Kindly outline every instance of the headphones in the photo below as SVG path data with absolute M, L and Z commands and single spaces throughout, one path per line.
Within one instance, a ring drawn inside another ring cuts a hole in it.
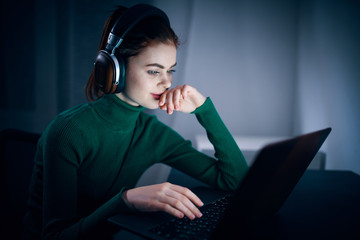
M 115 51 L 122 43 L 126 35 L 137 23 L 146 18 L 155 16 L 161 18 L 170 26 L 169 20 L 166 14 L 161 10 L 148 4 L 138 4 L 126 10 L 118 19 L 110 32 L 105 50 L 100 50 L 98 53 L 94 63 L 94 75 L 96 83 L 105 94 L 122 92 L 125 86 L 125 75 L 126 71 L 125 60 L 120 56 L 115 57 Z

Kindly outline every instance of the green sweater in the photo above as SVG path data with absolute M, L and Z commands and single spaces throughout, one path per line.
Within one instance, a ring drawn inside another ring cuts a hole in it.
M 30 189 L 29 210 L 25 218 L 25 224 L 28 229 L 41 232 L 41 227 L 46 238 L 77 239 L 108 219 L 111 215 L 130 210 L 122 198 L 122 192 L 126 189 L 133 188 L 145 170 L 155 163 L 164 163 L 188 174 L 211 186 L 225 190 L 231 190 L 235 189 L 248 169 L 246 162 L 236 143 L 219 116 L 209 97 L 204 104 L 193 112 L 206 131 L 209 139 L 214 146 L 216 153 L 214 159 L 193 148 L 190 141 L 184 140 L 179 134 L 150 115 L 143 112 L 144 107 L 134 107 L 127 104 L 114 95 L 106 95 L 94 102 L 84 104 L 63 112 L 52 121 L 44 132 L 39 142 Z

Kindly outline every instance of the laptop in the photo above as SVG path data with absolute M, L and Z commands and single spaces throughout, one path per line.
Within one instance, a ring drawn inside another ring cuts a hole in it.
M 249 170 L 236 190 L 230 193 L 223 193 L 219 198 L 214 200 L 199 209 L 203 213 L 202 217 L 194 220 L 190 220 L 186 217 L 178 219 L 165 213 L 122 213 L 110 218 L 109 221 L 129 231 L 148 239 L 232 239 L 236 235 L 236 239 L 249 237 L 256 228 L 267 219 L 275 215 L 284 203 L 302 176 L 329 134 L 332 128 L 327 128 L 264 146 L 259 152 Z

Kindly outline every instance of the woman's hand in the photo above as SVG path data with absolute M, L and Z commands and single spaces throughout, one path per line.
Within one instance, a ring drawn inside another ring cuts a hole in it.
M 160 109 L 166 110 L 168 114 L 172 114 L 174 110 L 189 113 L 193 111 L 200 106 L 205 102 L 206 98 L 193 87 L 186 84 L 182 86 L 177 86 L 174 88 L 166 90 L 161 96 L 159 102 Z
M 180 186 L 168 183 L 164 183 L 160 184 L 141 187 L 128 190 L 123 194 L 125 200 L 136 209 L 140 211 L 151 212 L 159 211 L 163 211 L 168 213 L 176 217 L 181 218 L 185 216 L 192 220 L 196 217 L 201 217 L 202 215 L 199 209 L 195 205 L 199 206 L 199 207 L 203 205 L 202 201 L 192 192 L 188 189 Z

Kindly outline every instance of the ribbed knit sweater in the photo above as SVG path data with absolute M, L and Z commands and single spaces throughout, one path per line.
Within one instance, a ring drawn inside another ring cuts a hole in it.
M 39 140 L 32 179 L 30 187 L 29 210 L 24 221 L 26 228 L 36 232 L 43 232 L 44 238 L 78 239 L 88 233 L 111 216 L 124 211 L 131 211 L 122 198 L 123 191 L 134 187 L 145 170 L 155 163 L 163 163 L 175 168 L 211 186 L 225 190 L 232 190 L 237 187 L 248 168 L 245 160 L 235 141 L 219 116 L 210 98 L 201 106 L 193 112 L 201 125 L 205 128 L 209 139 L 216 151 L 214 158 L 199 152 L 191 146 L 191 142 L 183 139 L 178 133 L 159 121 L 156 117 L 143 112 L 144 108 L 131 106 L 121 100 L 115 95 L 105 95 L 96 101 L 77 106 L 58 115 L 49 125 Z

